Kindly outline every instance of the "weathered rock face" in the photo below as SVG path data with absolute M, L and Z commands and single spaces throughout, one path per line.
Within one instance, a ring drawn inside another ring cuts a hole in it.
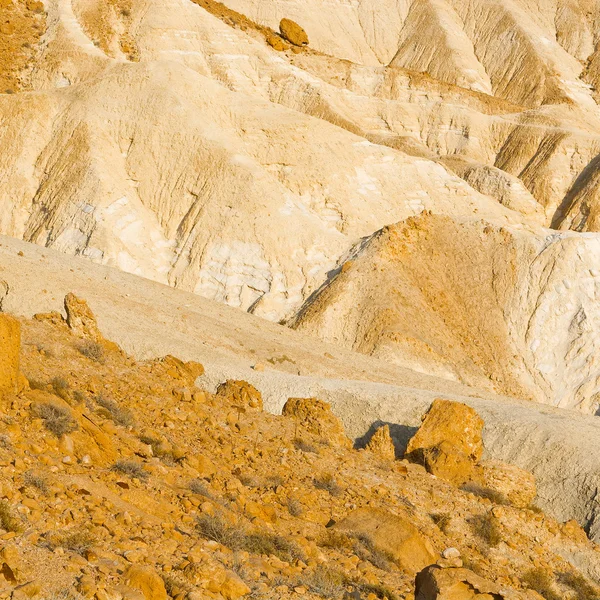
M 600 258 L 600 240 L 595 237 L 546 230 L 500 227 L 479 219 L 456 219 L 426 213 L 383 230 L 371 239 L 301 311 L 294 325 L 297 329 L 403 366 L 492 389 L 504 394 L 595 414 L 599 407 L 600 377 L 600 315 L 595 297 L 600 273 L 595 266 Z
M 21 343 L 20 324 L 18 320 L 8 315 L 0 314 L 0 392 L 16 392 L 19 382 L 20 348 Z
M 436 553 L 428 541 L 410 521 L 407 517 L 396 515 L 380 509 L 363 508 L 354 511 L 334 526 L 338 530 L 368 536 L 376 548 L 388 555 L 404 569 L 414 572 L 435 561 Z
M 496 223 L 550 224 L 578 229 L 583 226 L 578 215 L 591 214 L 597 183 L 588 167 L 600 150 L 598 108 L 593 100 L 598 61 L 589 54 L 593 18 L 564 0 L 533 11 L 523 0 L 506 7 L 479 1 L 476 8 L 461 0 L 436 3 L 361 0 L 357 3 L 227 0 L 247 17 L 211 0 L 127 2 L 121 11 L 105 0 L 52 0 L 45 2 L 3 3 L 2 25 L 19 33 L 4 34 L 0 82 L 14 94 L 0 94 L 0 111 L 4 125 L 0 141 L 0 232 L 112 266 L 245 309 L 275 321 L 290 318 L 359 242 L 383 226 L 430 209 L 442 214 L 486 217 Z M 275 33 L 282 18 L 301 24 L 319 53 L 303 47 L 307 36 L 295 26 L 287 33 L 294 46 Z M 490 23 L 500 23 L 512 42 L 497 47 Z M 515 37 L 511 33 L 515 22 L 523 23 Z M 557 207 L 569 213 L 559 219 Z M 594 231 L 594 218 L 584 227 Z M 35 98 L 19 91 L 35 91 Z
M 283 407 L 282 414 L 292 418 L 297 421 L 300 425 L 312 434 L 320 436 L 325 440 L 330 443 L 344 447 L 348 447 L 352 444 L 346 435 L 343 427 L 340 421 L 331 411 L 329 404 L 315 398 L 290 398 Z

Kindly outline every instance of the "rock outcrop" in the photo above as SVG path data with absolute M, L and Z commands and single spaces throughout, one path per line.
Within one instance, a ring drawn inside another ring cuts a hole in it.
M 600 317 L 594 295 L 600 274 L 595 266 L 600 254 L 600 239 L 538 228 L 528 229 L 497 226 L 486 220 L 452 218 L 426 213 L 386 228 L 371 238 L 305 306 L 292 325 L 299 330 L 403 366 L 490 389 L 503 394 L 594 414 L 599 409 L 600 371 L 598 337 Z
M 243 408 L 251 408 L 261 410 L 263 409 L 263 402 L 261 394 L 255 387 L 244 381 L 228 380 L 219 386 L 216 391 L 217 395 L 223 396 L 228 398 L 235 404 Z
M 289 398 L 282 410 L 283 415 L 293 418 L 303 429 L 314 435 L 319 436 L 328 443 L 345 447 L 350 447 L 350 442 L 339 419 L 332 413 L 329 404 L 316 398 Z
M 0 314 L 0 394 L 5 392 L 12 393 L 16 392 L 19 384 L 20 352 L 21 340 L 20 323 L 13 317 L 4 314 Z
M 383 425 L 376 430 L 366 446 L 366 449 L 387 460 L 395 460 L 396 452 L 394 444 L 390 434 L 389 425 Z

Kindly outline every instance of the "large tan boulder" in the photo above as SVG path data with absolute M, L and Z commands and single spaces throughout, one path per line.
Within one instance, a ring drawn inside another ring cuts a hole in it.
M 0 314 L 0 392 L 16 392 L 19 382 L 20 348 L 20 342 L 21 338 L 19 321 L 12 317 L 4 314 Z
M 304 46 L 309 44 L 308 36 L 302 27 L 290 19 L 285 18 L 280 21 L 280 32 L 283 37 L 295 46 Z
M 330 405 L 326 402 L 313 398 L 289 398 L 283 408 L 282 415 L 293 418 L 309 432 L 315 435 L 319 436 L 333 444 L 345 447 L 351 447 L 351 442 L 347 437 L 340 421 L 331 411 Z
M 459 449 L 475 463 L 479 461 L 483 453 L 482 433 L 484 422 L 474 409 L 462 403 L 437 398 L 432 404 L 429 410 L 425 415 L 418 431 L 409 442 L 407 448 L 407 455 L 412 458 L 419 458 L 426 449 L 435 447 L 442 442 L 449 442 Z
M 477 575 L 468 569 L 460 568 L 442 568 L 437 565 L 430 565 L 418 573 L 415 582 L 415 600 L 537 600 L 541 598 L 535 591 L 519 591 L 512 589 L 502 588 L 496 584 Z
M 406 517 L 391 513 L 382 509 L 365 507 L 353 511 L 333 527 L 336 529 L 345 532 L 367 536 L 375 548 L 389 556 L 402 568 L 410 572 L 416 572 L 435 561 L 437 557 L 435 550 L 428 539 L 424 537 L 413 523 Z
M 217 391 L 217 395 L 229 398 L 235 404 L 242 407 L 262 410 L 263 406 L 262 394 L 253 386 L 246 381 L 238 380 L 228 380 L 218 386 Z
M 387 460 L 395 460 L 395 449 L 393 441 L 391 437 L 388 425 L 383 425 L 377 429 L 366 446 L 367 450 Z
M 163 580 L 154 568 L 148 566 L 134 565 L 129 568 L 125 574 L 125 582 L 130 587 L 141 591 L 146 600 L 167 600 L 167 595 Z
M 537 493 L 535 477 L 530 473 L 514 465 L 509 464 L 497 461 L 488 460 L 481 463 L 483 474 L 483 485 L 487 488 L 502 495 L 509 503 L 518 508 L 524 508 L 530 506 L 536 497 Z

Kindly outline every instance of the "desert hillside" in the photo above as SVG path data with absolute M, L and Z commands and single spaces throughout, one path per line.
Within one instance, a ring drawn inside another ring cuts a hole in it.
M 380 229 L 427 211 L 460 219 L 477 218 L 498 227 L 514 227 L 533 247 L 555 238 L 557 230 L 587 233 L 581 240 L 583 256 L 596 240 L 600 115 L 596 102 L 598 5 L 592 2 L 396 1 L 321 2 L 229 0 L 223 4 L 208 0 L 50 0 L 44 2 L 8 0 L 0 6 L 2 29 L 0 72 L 0 233 L 76 255 L 246 310 L 270 320 L 293 323 L 341 265 Z M 559 391 L 556 382 L 571 368 L 573 346 L 586 346 L 586 336 L 596 337 L 598 326 L 584 308 L 586 299 L 576 293 L 568 313 L 579 320 L 550 360 L 533 358 L 515 341 L 510 365 L 491 370 L 466 350 L 466 358 L 427 358 L 429 339 L 418 337 L 410 349 L 386 352 L 393 362 L 508 393 L 593 412 L 598 408 L 595 362 L 588 359 Z M 529 290 L 530 302 L 560 313 L 561 301 L 541 288 Z M 368 343 L 354 343 L 360 351 L 379 352 L 390 344 L 374 330 Z M 280 19 L 294 19 L 301 37 L 279 32 Z M 502 344 L 496 332 L 486 330 L 485 315 L 479 313 L 483 336 Z M 410 318 L 396 302 L 391 320 Z M 521 257 L 535 270 L 535 251 Z M 590 263 L 590 288 L 595 287 L 596 267 Z M 488 256 L 481 268 L 494 268 Z M 458 256 L 449 270 L 461 268 Z
M 321 598 L 416 599 L 469 598 L 519 600 L 598 597 L 594 581 L 600 573 L 599 550 L 575 521 L 560 523 L 535 506 L 536 484 L 533 475 L 508 463 L 483 458 L 482 418 L 465 404 L 442 399 L 433 402 L 402 458 L 384 424 L 355 448 L 327 404 L 315 398 L 288 398 L 280 416 L 266 414 L 260 392 L 245 381 L 223 380 L 214 395 L 195 385 L 204 366 L 170 356 L 138 362 L 102 336 L 88 303 L 70 293 L 64 300 L 65 313 L 51 312 L 20 320 L 0 314 L 2 409 L 0 531 L 0 593 L 7 598 L 180 600 L 262 598 Z
M 39 0 L 0 0 L 0 600 L 600 600 L 600 308 L 600 2 L 594 0 Z

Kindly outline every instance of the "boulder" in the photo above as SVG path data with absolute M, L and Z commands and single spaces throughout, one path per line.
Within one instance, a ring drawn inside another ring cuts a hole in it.
M 307 431 L 328 441 L 334 445 L 346 447 L 351 447 L 351 442 L 347 437 L 340 421 L 332 412 L 329 403 L 313 398 L 289 398 L 283 408 L 282 415 L 293 418 L 299 422 Z
M 391 460 L 395 460 L 395 449 L 388 425 L 383 425 L 377 429 L 365 448 L 384 459 Z
M 278 51 L 283 51 L 286 49 L 286 45 L 280 36 L 273 34 L 269 34 L 266 38 L 267 44 L 273 48 Z
M 302 27 L 290 19 L 285 18 L 280 21 L 280 32 L 283 38 L 287 40 L 295 46 L 303 46 L 308 45 L 309 41 L 306 33 Z
M 226 397 L 230 399 L 233 404 L 246 408 L 263 409 L 263 402 L 261 393 L 253 386 L 245 381 L 239 380 L 229 380 L 219 385 L 216 392 L 218 396 Z
M 533 600 L 542 598 L 535 592 L 531 591 L 519 591 L 512 589 L 502 588 L 496 584 L 479 576 L 466 568 L 442 568 L 437 565 L 430 565 L 418 573 L 415 582 L 415 600 Z
M 132 565 L 125 574 L 125 581 L 128 586 L 142 592 L 145 600 L 167 600 L 167 595 L 163 580 L 157 572 L 151 566 Z
M 20 324 L 18 320 L 5 314 L 0 314 L 0 392 L 16 392 L 19 385 L 20 343 L 21 336 L 20 331 Z
M 535 477 L 530 473 L 516 466 L 497 461 L 488 460 L 481 463 L 483 471 L 483 485 L 487 488 L 496 492 L 504 496 L 509 503 L 518 508 L 524 508 L 530 506 L 536 497 L 537 493 Z
M 67 316 L 67 323 L 70 329 L 77 335 L 99 342 L 104 340 L 98 328 L 94 314 L 85 300 L 79 298 L 72 293 L 70 293 L 65 296 L 64 304 Z
M 481 477 L 480 474 L 481 469 L 477 466 L 475 462 L 457 446 L 447 441 L 443 441 L 435 446 L 423 449 L 422 454 L 422 461 L 428 472 L 457 486 L 459 486 L 470 481 L 479 481 Z
M 422 455 L 424 450 L 436 446 L 442 442 L 449 442 L 455 446 L 475 463 L 479 461 L 483 453 L 482 429 L 485 424 L 474 409 L 462 403 L 437 398 L 432 404 L 429 410 L 425 415 L 418 431 L 408 443 L 407 452 L 407 457 L 419 459 Z
M 406 517 L 391 513 L 382 509 L 365 507 L 353 511 L 333 527 L 337 530 L 365 536 L 369 539 L 375 548 L 387 555 L 403 569 L 410 572 L 417 572 L 437 559 L 436 553 L 428 539 L 424 537 L 413 523 Z

